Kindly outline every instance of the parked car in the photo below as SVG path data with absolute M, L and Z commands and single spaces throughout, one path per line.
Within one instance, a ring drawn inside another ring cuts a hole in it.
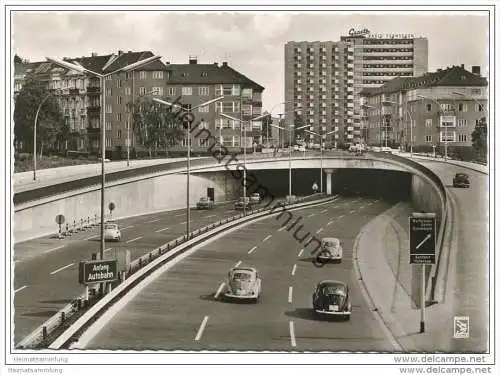
M 302 145 L 300 146 L 298 146 L 298 151 L 303 152 L 307 151 L 306 150 L 306 147 Z
M 250 197 L 250 202 L 253 204 L 257 204 L 261 203 L 262 199 L 259 193 L 252 193 Z
M 315 313 L 342 317 L 346 320 L 350 319 L 351 312 L 352 308 L 350 298 L 348 285 L 342 281 L 330 280 L 323 280 L 317 284 L 312 296 L 312 304 Z
M 321 251 L 317 257 L 318 261 L 323 262 L 321 263 L 326 263 L 330 261 L 336 261 L 341 262 L 343 257 L 343 250 L 341 242 L 338 238 L 331 237 L 327 237 L 322 239 L 321 244 Z
M 380 151 L 384 153 L 387 153 L 392 154 L 393 152 L 393 150 L 389 147 L 381 147 Z
M 468 175 L 464 173 L 456 173 L 453 179 L 453 187 L 462 187 L 469 188 L 470 186 L 470 180 Z
M 213 207 L 213 202 L 210 198 L 206 197 L 201 197 L 197 203 L 197 206 L 196 206 L 198 210 L 205 209 L 212 209 Z
M 104 237 L 105 241 L 120 241 L 121 239 L 121 233 L 118 224 L 114 223 L 105 223 L 104 230 Z
M 227 280 L 225 284 L 226 289 L 223 296 L 227 299 L 248 300 L 252 300 L 257 303 L 261 298 L 262 292 L 262 283 L 261 278 L 258 272 L 255 268 L 247 267 L 234 267 L 229 271 Z
M 251 197 L 240 197 L 240 199 L 235 203 L 234 208 L 237 210 L 250 209 L 252 208 L 252 204 L 250 198 Z

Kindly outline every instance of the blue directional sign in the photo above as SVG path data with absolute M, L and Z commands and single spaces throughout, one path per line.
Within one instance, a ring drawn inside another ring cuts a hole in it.
M 410 255 L 410 264 L 435 264 L 436 256 L 436 213 L 412 213 L 409 219 Z

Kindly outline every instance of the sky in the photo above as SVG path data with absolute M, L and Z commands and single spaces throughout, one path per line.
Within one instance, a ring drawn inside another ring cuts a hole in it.
M 488 74 L 488 48 L 489 42 L 488 17 L 486 13 L 401 12 L 343 13 L 325 12 L 172 12 L 162 11 L 88 12 L 74 10 L 65 12 L 29 12 L 15 11 L 11 12 L 12 52 L 31 61 L 41 61 L 48 57 L 75 57 L 88 56 L 93 52 L 108 54 L 119 50 L 130 51 L 148 50 L 162 56 L 162 62 L 187 63 L 189 56 L 196 56 L 200 64 L 226 61 L 234 68 L 264 87 L 263 102 L 265 111 L 284 100 L 284 46 L 287 41 L 306 41 L 340 40 L 340 36 L 347 35 L 350 28 L 369 29 L 371 33 L 384 33 L 410 34 L 429 38 L 428 64 L 430 72 L 453 65 L 464 64 L 467 70 L 473 65 L 479 65 L 483 75 Z

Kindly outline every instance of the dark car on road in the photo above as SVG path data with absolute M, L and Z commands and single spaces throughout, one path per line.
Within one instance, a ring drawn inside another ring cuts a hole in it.
M 463 173 L 456 173 L 455 177 L 453 179 L 453 187 L 462 187 L 469 188 L 470 186 L 470 182 L 469 177 L 467 174 Z
M 234 206 L 235 210 L 242 210 L 246 209 L 248 210 L 252 208 L 252 204 L 250 198 L 251 197 L 240 197 L 240 199 L 236 202 Z
M 348 285 L 344 282 L 335 280 L 323 280 L 317 284 L 312 296 L 312 302 L 315 313 L 324 315 L 339 316 L 346 320 L 350 320 L 351 310 L 351 304 Z

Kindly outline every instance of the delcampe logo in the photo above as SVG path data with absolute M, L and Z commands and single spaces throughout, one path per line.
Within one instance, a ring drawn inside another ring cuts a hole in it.
M 454 319 L 454 338 L 468 338 L 469 336 L 469 317 L 467 316 L 455 316 Z

